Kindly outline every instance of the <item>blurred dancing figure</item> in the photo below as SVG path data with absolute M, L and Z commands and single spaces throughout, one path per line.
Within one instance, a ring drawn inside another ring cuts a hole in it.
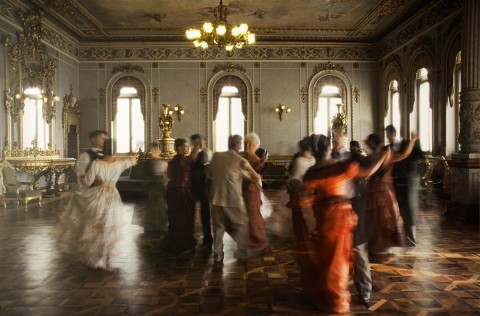
M 82 217 L 83 211 L 88 205 L 87 200 L 84 196 L 89 194 L 90 192 L 84 180 L 86 172 L 90 168 L 93 161 L 104 158 L 104 144 L 108 135 L 107 131 L 101 130 L 93 130 L 88 134 L 91 144 L 91 148 L 81 153 L 75 165 L 76 185 L 68 201 L 64 211 L 60 216 L 59 220 L 61 224 L 60 229 L 61 236 L 60 239 L 60 249 L 66 253 L 70 253 L 75 249 L 76 245 L 70 245 L 70 242 L 75 242 L 82 230 L 84 225 Z
M 244 179 L 242 185 L 242 191 L 249 220 L 249 239 L 248 246 L 254 250 L 263 251 L 269 247 L 269 243 L 267 239 L 264 219 L 260 211 L 262 203 L 261 196 L 262 189 L 260 181 L 256 182 L 253 182 L 248 179 Z M 255 133 L 251 133 L 245 136 L 245 152 L 246 158 L 249 163 L 258 174 L 264 167 L 265 160 L 260 159 L 255 153 L 260 144 L 260 137 Z
M 274 193 L 273 199 L 274 201 L 273 212 L 266 222 L 266 226 L 269 233 L 285 240 L 289 240 L 293 238 L 292 225 L 292 214 L 290 196 L 287 190 L 279 190 Z M 315 164 L 315 159 L 310 148 L 309 138 L 306 137 L 298 142 L 298 147 L 299 151 L 294 155 L 289 165 L 290 177 L 287 184 L 287 188 L 292 181 L 293 180 L 298 180 L 301 184 L 304 175 L 309 168 Z
M 192 165 L 191 172 L 191 178 L 192 192 L 194 201 L 200 201 L 200 214 L 203 232 L 203 242 L 202 247 L 205 249 L 211 249 L 213 240 L 211 229 L 210 210 L 210 206 L 208 198 L 206 175 L 206 170 L 211 159 L 210 151 L 204 145 L 204 140 L 202 136 L 198 134 L 195 134 L 190 136 L 192 147 L 198 154 Z
M 72 204 L 68 205 L 60 221 L 65 228 L 60 240 L 63 250 L 74 255 L 89 267 L 109 270 L 116 268 L 116 258 L 121 250 L 120 246 L 124 228 L 127 223 L 124 212 L 122 201 L 116 187 L 116 182 L 123 171 L 136 163 L 135 155 L 126 160 L 113 157 L 113 143 L 110 139 L 105 142 L 104 159 L 93 161 L 84 177 L 79 180 L 87 187 L 97 181 L 97 186 L 87 188 L 82 195 L 85 207 L 81 210 L 68 208 Z M 78 224 L 70 226 L 73 221 Z
M 182 138 L 177 138 L 173 144 L 177 153 L 172 160 L 168 163 L 167 174 L 169 181 L 167 185 L 166 198 L 168 209 L 168 219 L 169 223 L 168 234 L 168 246 L 169 250 L 175 253 L 186 253 L 195 250 L 196 242 L 194 238 L 194 208 L 195 204 L 191 190 L 190 176 L 191 172 L 191 168 L 198 152 L 192 151 L 191 155 L 187 156 L 190 150 L 187 140 Z
M 242 180 L 247 179 L 254 183 L 260 182 L 260 177 L 245 159 L 238 155 L 242 145 L 242 137 L 238 135 L 229 136 L 228 145 L 229 150 L 225 152 L 218 152 L 214 154 L 208 169 L 207 174 L 211 183 L 210 188 L 210 200 L 212 207 L 211 211 L 214 243 L 214 261 L 219 262 L 223 261 L 224 256 L 223 245 L 223 236 L 226 231 L 236 242 L 238 247 L 237 254 L 246 255 L 246 245 L 248 238 L 248 227 L 249 221 L 242 194 Z
M 312 137 L 314 143 L 318 139 L 315 155 L 317 163 L 307 171 L 303 179 L 305 188 L 308 192 L 308 196 L 300 200 L 301 211 L 311 209 L 316 222 L 314 227 L 309 228 L 309 223 L 304 219 L 306 215 L 298 212 L 298 208 L 294 206 L 294 228 L 300 251 L 297 260 L 300 268 L 302 284 L 306 294 L 321 311 L 328 313 L 345 313 L 350 311 L 350 294 L 348 288 L 349 274 L 351 269 L 353 250 L 353 231 L 357 223 L 357 217 L 352 208 L 350 199 L 346 197 L 346 182 L 355 177 L 366 177 L 377 169 L 385 158 L 386 154 L 379 156 L 377 161 L 368 168 L 359 167 L 358 163 L 335 162 L 331 157 L 330 141 L 325 135 Z
M 332 153 L 331 155 L 334 160 L 345 160 L 350 158 L 350 153 L 345 143 L 345 135 L 342 128 L 334 128 L 332 132 Z
M 416 133 L 412 133 L 412 137 L 405 151 L 401 153 L 393 153 L 384 162 L 377 172 L 369 179 L 368 190 L 368 215 L 369 247 L 372 252 L 384 252 L 390 247 L 404 246 L 405 243 L 402 224 L 397 200 L 393 186 L 393 180 L 392 175 L 393 163 L 403 160 L 410 155 L 417 137 Z M 367 157 L 367 159 L 375 159 L 376 156 L 381 155 L 383 151 L 388 150 L 389 152 L 389 147 L 383 147 L 382 142 L 379 136 L 375 134 L 370 134 L 365 142 L 368 147 L 372 150 L 373 154 Z
M 358 217 L 358 221 L 357 226 L 354 232 L 354 246 L 355 250 L 354 271 L 353 277 L 355 286 L 359 294 L 359 300 L 361 304 L 368 308 L 372 289 L 372 283 L 370 266 L 369 265 L 367 220 L 367 200 L 366 196 L 367 192 L 367 184 L 365 178 L 356 178 L 352 180 L 355 194 L 351 199 L 353 209 Z M 358 141 L 350 141 L 350 160 L 359 163 L 360 166 L 366 166 L 365 161 L 365 155 L 362 150 Z
M 407 246 L 416 246 L 416 224 L 419 208 L 419 199 L 418 195 L 419 177 L 417 170 L 417 161 L 423 157 L 423 152 L 420 146 L 419 140 L 417 139 L 411 153 L 404 160 L 394 163 L 393 168 L 393 179 L 395 191 L 399 206 L 400 214 L 403 220 L 405 234 L 407 241 Z M 396 136 L 396 128 L 392 125 L 388 125 L 385 129 L 390 148 L 395 153 L 402 153 L 408 146 L 409 142 L 405 140 L 400 141 Z

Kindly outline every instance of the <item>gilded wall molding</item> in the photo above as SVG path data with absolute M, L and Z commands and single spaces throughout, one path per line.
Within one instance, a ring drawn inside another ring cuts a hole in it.
M 208 88 L 202 87 L 200 90 L 200 97 L 201 103 L 206 103 L 208 94 L 207 89 Z
M 130 73 L 137 72 L 144 73 L 144 68 L 138 65 L 133 65 L 129 63 L 125 63 L 124 65 L 120 65 L 116 66 L 112 69 L 112 75 L 114 75 L 118 73 Z
M 343 46 L 327 48 L 334 51 L 332 58 L 328 56 L 326 47 L 249 47 L 245 47 L 240 50 L 235 50 L 234 60 L 332 60 L 373 61 L 377 61 L 379 58 L 378 50 L 374 47 L 354 47 Z M 195 48 L 187 48 L 179 47 L 175 48 L 149 47 L 126 47 L 122 48 L 116 47 L 86 47 L 80 48 L 79 57 L 79 61 L 110 61 L 115 60 L 119 61 L 132 60 L 196 60 L 200 59 L 209 60 L 222 60 L 229 59 L 221 50 L 214 48 L 207 50 L 199 50 Z
M 322 63 L 317 65 L 313 70 L 313 74 L 316 74 L 324 71 L 329 73 L 334 72 L 340 72 L 344 74 L 345 74 L 346 71 L 342 65 L 338 64 L 333 64 L 330 62 L 326 62 L 328 63 Z
M 353 93 L 352 93 L 354 101 L 357 103 L 359 102 L 359 100 L 360 92 L 358 87 L 356 87 L 353 89 Z
M 306 103 L 308 99 L 308 89 L 306 87 L 302 87 L 300 91 L 300 95 L 302 103 Z
M 236 72 L 236 71 L 244 73 L 246 72 L 246 70 L 244 66 L 237 64 L 227 63 L 225 64 L 217 65 L 212 69 L 212 73 L 215 74 L 221 71 L 228 72 Z
M 159 91 L 157 87 L 153 87 L 155 88 L 152 88 L 151 93 L 153 102 L 156 104 L 158 103 Z
M 254 97 L 255 103 L 258 103 L 260 101 L 260 97 L 261 93 L 260 92 L 260 88 L 256 87 L 255 89 L 254 87 Z

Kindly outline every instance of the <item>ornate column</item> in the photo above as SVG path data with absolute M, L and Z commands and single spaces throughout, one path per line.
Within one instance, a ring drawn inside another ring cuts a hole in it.
M 480 162 L 480 41 L 480 0 L 466 0 L 463 2 L 462 23 L 462 65 L 461 80 L 462 90 L 460 96 L 460 131 L 459 136 L 460 152 L 452 155 L 451 167 L 451 181 L 452 191 L 451 202 L 448 206 L 447 214 L 471 220 L 479 218 Z

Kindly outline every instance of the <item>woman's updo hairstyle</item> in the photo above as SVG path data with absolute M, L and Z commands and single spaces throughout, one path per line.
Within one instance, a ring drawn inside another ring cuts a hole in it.
M 324 135 L 320 135 L 318 141 L 317 145 L 318 151 L 316 155 L 317 160 L 318 159 L 321 159 L 326 157 L 329 149 L 330 149 L 330 139 Z
M 176 140 L 175 138 L 174 144 L 175 150 L 176 150 L 181 147 L 188 142 L 187 141 L 187 140 L 183 138 L 177 138 Z
M 298 142 L 298 147 L 299 149 L 302 153 L 310 150 L 309 138 L 307 137 L 304 138 Z

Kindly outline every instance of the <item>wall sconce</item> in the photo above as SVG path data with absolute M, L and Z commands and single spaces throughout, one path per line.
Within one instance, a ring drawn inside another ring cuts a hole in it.
M 279 120 L 282 121 L 283 115 L 285 113 L 289 113 L 291 112 L 291 108 L 284 106 L 286 105 L 280 104 L 275 108 L 275 112 L 277 112 L 279 116 Z
M 52 100 L 52 102 L 56 102 L 60 101 L 60 97 L 54 94 L 53 91 L 49 91 L 50 93 L 43 92 L 42 96 L 44 103 L 46 103 L 50 100 Z
M 15 99 L 16 99 L 23 104 L 30 101 L 30 98 L 26 95 L 22 93 L 18 93 L 16 94 L 15 95 Z
M 171 115 L 176 114 L 177 118 L 179 122 L 181 121 L 181 117 L 185 112 L 181 105 L 178 104 L 174 106 L 173 110 L 170 110 L 169 113 Z

